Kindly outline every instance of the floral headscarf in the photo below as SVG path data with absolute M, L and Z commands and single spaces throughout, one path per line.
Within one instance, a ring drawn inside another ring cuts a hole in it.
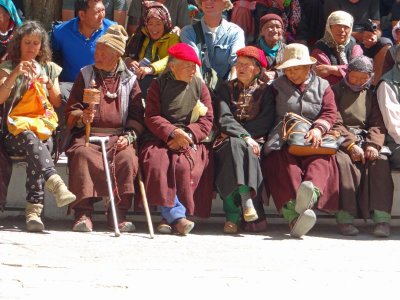
M 344 43 L 340 45 L 337 44 L 333 37 L 331 30 L 331 26 L 339 24 L 347 26 L 352 29 L 354 20 L 352 16 L 348 13 L 344 11 L 335 11 L 330 14 L 327 20 L 326 25 L 324 37 L 320 40 L 323 42 L 329 47 L 335 50 L 338 55 L 340 60 L 340 64 L 348 64 L 348 62 L 345 51 L 345 47 L 350 41 L 351 37 L 351 29 L 350 31 Z
M 143 20 L 146 27 L 148 22 L 150 18 L 156 18 L 161 20 L 164 24 L 165 29 L 165 33 L 167 33 L 171 31 L 173 27 L 169 11 L 168 10 L 164 5 L 158 2 L 154 1 L 145 1 L 143 5 L 144 5 L 144 9 Z

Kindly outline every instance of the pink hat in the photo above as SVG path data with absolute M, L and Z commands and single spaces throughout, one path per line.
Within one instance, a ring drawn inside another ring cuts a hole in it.
M 194 49 L 188 45 L 184 43 L 177 43 L 168 49 L 168 51 L 169 55 L 178 59 L 193 62 L 197 64 L 199 66 L 201 66 L 201 62 L 198 57 Z
M 247 46 L 243 48 L 242 48 L 236 52 L 237 56 L 243 56 L 250 57 L 255 59 L 260 63 L 261 67 L 266 68 L 268 64 L 267 63 L 264 52 L 260 49 L 256 47 L 252 46 Z

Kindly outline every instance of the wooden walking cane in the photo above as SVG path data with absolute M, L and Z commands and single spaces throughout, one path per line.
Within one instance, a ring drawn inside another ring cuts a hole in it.
M 100 97 L 101 93 L 100 90 L 96 89 L 95 86 L 95 82 L 93 79 L 90 84 L 92 88 L 86 88 L 84 89 L 83 98 L 83 102 L 88 104 L 89 109 L 92 111 L 95 105 L 100 103 Z M 89 145 L 89 140 L 91 127 L 91 123 L 86 123 L 85 128 L 86 137 L 85 142 L 85 146 L 88 147 Z
M 145 189 L 141 170 L 140 166 L 140 162 L 139 161 L 138 168 L 138 172 L 137 177 L 138 175 L 138 181 L 140 192 L 142 197 L 142 201 L 145 213 L 148 226 L 149 230 L 150 238 L 154 239 L 154 231 L 149 208 Z M 138 151 L 138 147 L 136 142 L 135 145 L 136 151 Z

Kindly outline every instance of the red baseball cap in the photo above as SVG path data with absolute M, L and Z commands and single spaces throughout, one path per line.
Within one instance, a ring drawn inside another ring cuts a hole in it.
M 178 59 L 193 62 L 197 64 L 199 66 L 201 66 L 201 62 L 195 51 L 192 47 L 187 44 L 183 43 L 177 43 L 168 49 L 168 51 L 169 55 Z

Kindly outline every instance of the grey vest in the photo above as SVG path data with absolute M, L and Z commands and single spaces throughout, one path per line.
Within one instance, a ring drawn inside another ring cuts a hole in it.
M 275 99 L 276 110 L 275 125 L 274 129 L 270 133 L 267 141 L 264 147 L 264 154 L 267 154 L 274 150 L 280 150 L 284 143 L 282 139 L 282 121 L 286 112 L 292 112 L 302 116 L 312 121 L 316 120 L 321 110 L 323 97 L 327 88 L 330 86 L 327 80 L 317 77 L 313 72 L 311 79 L 303 93 L 284 76 L 279 77 L 273 81 L 272 85 L 277 92 Z
M 121 92 L 121 117 L 124 129 L 128 115 L 129 97 L 130 93 L 133 87 L 133 85 L 136 79 L 136 75 L 127 69 L 122 73 L 121 77 L 118 90 L 122 91 Z M 93 78 L 94 80 L 94 74 L 93 65 L 89 65 L 82 68 L 81 70 L 86 88 L 91 88 L 90 83 Z

